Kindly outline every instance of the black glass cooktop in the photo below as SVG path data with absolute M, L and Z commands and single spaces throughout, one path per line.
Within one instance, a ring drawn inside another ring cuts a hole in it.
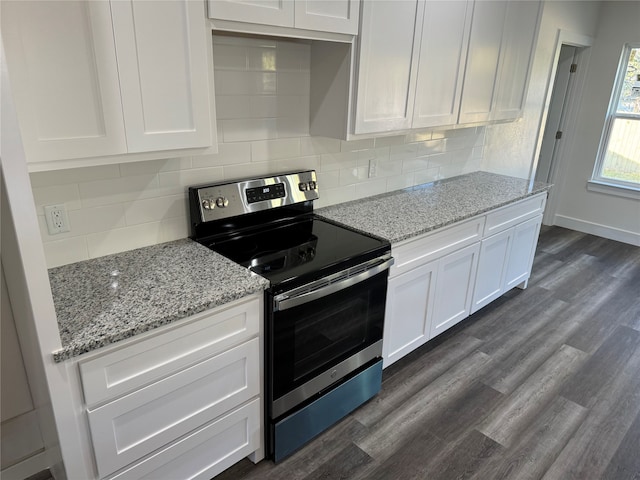
M 389 242 L 354 231 L 313 215 L 309 215 L 289 221 L 283 224 L 271 225 L 250 233 L 237 236 L 208 245 L 213 250 L 265 277 L 274 285 L 288 284 L 299 281 L 310 281 L 379 256 L 390 249 Z

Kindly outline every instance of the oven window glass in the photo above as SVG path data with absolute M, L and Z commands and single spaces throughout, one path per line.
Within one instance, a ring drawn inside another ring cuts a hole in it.
M 274 313 L 272 325 L 273 337 L 272 355 L 273 367 L 273 398 L 276 399 L 374 343 L 382 339 L 382 335 L 387 279 L 387 271 L 335 293 L 290 309 Z

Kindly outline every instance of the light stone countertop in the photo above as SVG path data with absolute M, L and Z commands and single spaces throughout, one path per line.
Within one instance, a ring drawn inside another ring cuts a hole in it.
M 54 353 L 54 361 L 60 362 L 214 307 L 222 305 L 268 288 L 268 281 L 205 247 L 188 239 L 184 239 L 49 269 L 49 275 L 63 348 Z M 535 182 L 531 190 L 527 180 L 484 172 L 477 172 L 428 184 L 315 210 L 317 214 L 364 232 L 373 234 L 395 243 L 460 221 L 548 190 L 552 185 Z
M 263 290 L 270 285 L 267 280 L 250 272 L 245 268 L 191 240 L 184 239 L 49 269 L 49 275 L 63 348 L 54 353 L 54 361 L 59 362 L 203 311 L 219 306 Z M 120 272 L 116 277 L 111 274 L 115 271 Z M 117 280 L 117 287 L 112 286 Z
M 529 181 L 517 178 L 484 172 L 472 173 L 402 190 L 326 207 L 316 210 L 317 214 L 361 231 L 387 239 L 393 244 L 458 222 L 539 193 L 547 191 L 551 188 L 550 184 L 536 182 L 529 190 Z

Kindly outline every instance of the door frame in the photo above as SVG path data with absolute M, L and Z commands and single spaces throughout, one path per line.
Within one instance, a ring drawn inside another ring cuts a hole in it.
M 580 101 L 586 80 L 586 75 L 594 38 L 559 29 L 557 34 L 556 45 L 551 69 L 547 83 L 543 113 L 540 120 L 534 157 L 529 173 L 530 186 L 533 185 L 537 168 L 550 105 L 554 87 L 560 53 L 562 46 L 567 45 L 577 47 L 575 61 L 578 65 L 575 77 L 570 83 L 564 102 L 561 126 L 566 141 L 558 144 L 551 167 L 549 182 L 554 185 L 550 191 L 542 222 L 546 225 L 553 225 L 559 200 L 558 190 L 561 190 L 567 173 L 567 163 L 565 157 L 575 139 L 575 127 L 578 117 L 578 112 Z

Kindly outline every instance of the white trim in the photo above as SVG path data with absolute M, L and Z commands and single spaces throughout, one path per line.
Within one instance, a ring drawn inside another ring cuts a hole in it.
M 556 48 L 547 85 L 543 114 L 539 125 L 536 148 L 529 176 L 530 182 L 534 181 L 543 138 L 555 80 L 560 52 L 563 45 L 577 46 L 576 61 L 579 66 L 565 99 L 565 103 L 568 107 L 567 111 L 563 113 L 563 117 L 561 127 L 565 134 L 566 141 L 559 144 L 558 149 L 554 156 L 554 161 L 551 166 L 549 182 L 555 185 L 549 192 L 547 203 L 543 219 L 545 225 L 551 224 L 557 210 L 559 202 L 559 195 L 567 174 L 567 167 L 566 155 L 571 149 L 575 134 L 575 126 L 577 122 L 580 102 L 584 88 L 591 51 L 588 47 L 593 45 L 594 39 L 589 36 L 577 34 L 559 29 L 556 44 Z
M 590 191 L 628 198 L 635 199 L 640 199 L 640 188 L 605 182 L 594 179 L 587 181 L 587 190 Z
M 38 473 L 48 468 L 47 454 L 43 451 L 24 460 L 1 471 L 0 474 L 3 480 L 22 480 Z
M 608 226 L 586 221 L 561 215 L 555 215 L 553 224 L 558 226 L 585 233 L 637 246 L 640 246 L 640 233 L 633 232 Z

